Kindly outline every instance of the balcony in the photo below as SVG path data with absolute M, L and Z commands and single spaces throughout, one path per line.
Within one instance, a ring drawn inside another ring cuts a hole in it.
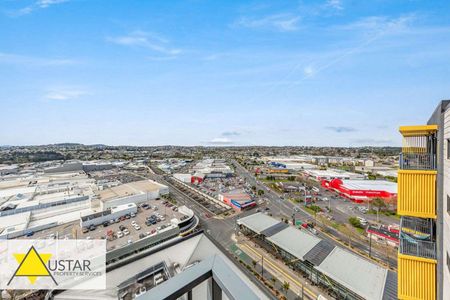
M 429 259 L 436 259 L 436 243 L 431 241 L 425 241 L 414 239 L 407 235 L 402 233 L 400 240 L 400 246 L 399 250 L 401 254 L 424 258 Z
M 432 153 L 401 153 L 400 156 L 399 166 L 401 170 L 436 170 L 437 166 L 436 158 L 436 154 Z
M 422 240 L 434 240 L 435 236 L 434 234 L 435 228 L 434 221 L 431 219 L 425 219 L 406 216 L 402 216 L 400 223 L 401 231 L 412 236 L 412 237 L 421 239 Z

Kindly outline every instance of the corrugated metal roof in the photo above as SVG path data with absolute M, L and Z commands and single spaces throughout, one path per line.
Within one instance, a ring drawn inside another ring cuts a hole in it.
M 312 263 L 317 266 L 321 264 L 326 257 L 330 254 L 335 247 L 335 246 L 328 242 L 324 240 L 321 240 L 318 244 L 307 253 L 304 257 L 304 259 Z
M 319 271 L 368 300 L 382 300 L 387 276 L 387 270 L 358 256 L 339 248 L 335 247 L 333 251 L 326 257 L 320 265 L 316 267 Z
M 390 271 L 388 271 L 386 283 L 384 288 L 383 299 L 384 300 L 396 300 L 397 298 L 398 290 L 397 292 L 398 286 L 397 288 L 398 281 L 397 276 L 394 272 Z
M 269 237 L 289 227 L 289 225 L 283 222 L 279 222 L 279 223 L 272 226 L 264 230 L 261 234 L 262 234 L 267 237 Z
M 305 260 L 302 258 L 322 240 L 307 233 L 302 232 L 302 231 L 292 227 L 289 227 L 285 229 L 270 237 L 267 237 L 267 240 L 273 243 L 279 247 L 300 259 Z
M 266 229 L 276 224 L 280 223 L 281 222 L 269 216 L 262 213 L 257 213 L 237 220 L 237 224 L 240 225 L 244 225 L 248 228 L 255 232 L 255 233 L 260 234 Z

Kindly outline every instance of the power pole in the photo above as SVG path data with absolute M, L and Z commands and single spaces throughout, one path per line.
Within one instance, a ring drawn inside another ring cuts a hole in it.
M 265 256 L 261 255 L 262 259 L 261 268 L 262 266 L 261 275 L 264 280 L 264 257 Z

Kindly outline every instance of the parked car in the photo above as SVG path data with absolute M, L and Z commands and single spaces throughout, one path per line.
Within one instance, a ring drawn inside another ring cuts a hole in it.
M 122 238 L 124 235 L 122 231 L 118 231 L 117 233 L 117 237 L 120 238 Z
M 137 289 L 134 295 L 135 298 L 145 293 L 146 293 L 146 289 L 145 286 L 141 286 L 138 290 Z
M 127 230 L 129 229 L 124 229 L 123 232 L 124 235 L 128 235 L 131 233 Z

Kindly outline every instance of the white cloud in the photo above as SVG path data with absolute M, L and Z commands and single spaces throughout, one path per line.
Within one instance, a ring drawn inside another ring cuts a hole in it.
M 244 17 L 234 23 L 237 26 L 249 28 L 270 28 L 275 29 L 282 32 L 295 31 L 299 29 L 299 25 L 300 17 L 295 15 L 289 14 L 276 14 L 272 15 L 257 19 L 258 18 L 248 18 Z
M 315 69 L 311 66 L 306 66 L 303 70 L 305 77 L 311 77 L 316 73 Z
M 361 30 L 369 33 L 374 31 L 378 32 L 387 33 L 397 32 L 408 28 L 411 24 L 417 17 L 413 14 L 405 15 L 395 18 L 391 18 L 384 16 L 371 16 L 363 18 L 349 24 L 337 27 L 339 29 L 350 30 L 354 31 L 357 30 Z
M 0 52 L 0 64 L 16 64 L 28 66 L 60 66 L 77 64 L 78 62 L 74 60 L 62 58 L 50 58 L 36 57 L 7 53 Z
M 209 144 L 218 145 L 229 145 L 234 143 L 231 139 L 223 137 L 219 137 L 221 138 L 215 138 L 211 140 L 208 142 Z
M 179 49 L 173 48 L 168 45 L 168 41 L 162 38 L 143 31 L 134 31 L 126 35 L 114 37 L 108 37 L 106 40 L 112 43 L 124 46 L 136 47 L 149 49 L 154 51 L 168 55 L 174 56 L 183 52 Z
M 63 2 L 67 2 L 70 0 L 38 0 L 37 2 L 36 0 L 36 5 L 40 7 L 41 8 L 46 8 L 52 5 L 56 4 L 65 3 Z
M 74 87 L 56 87 L 58 88 L 54 88 L 48 89 L 44 97 L 45 98 L 49 100 L 67 100 L 76 99 L 89 94 L 85 89 Z
M 341 0 L 328 0 L 325 5 L 327 7 L 334 8 L 332 9 L 339 10 L 343 10 L 343 5 Z
M 68 2 L 71 0 L 36 0 L 31 4 L 27 6 L 17 10 L 9 13 L 11 16 L 21 16 L 29 14 L 36 10 L 40 9 L 44 9 L 54 5 Z

